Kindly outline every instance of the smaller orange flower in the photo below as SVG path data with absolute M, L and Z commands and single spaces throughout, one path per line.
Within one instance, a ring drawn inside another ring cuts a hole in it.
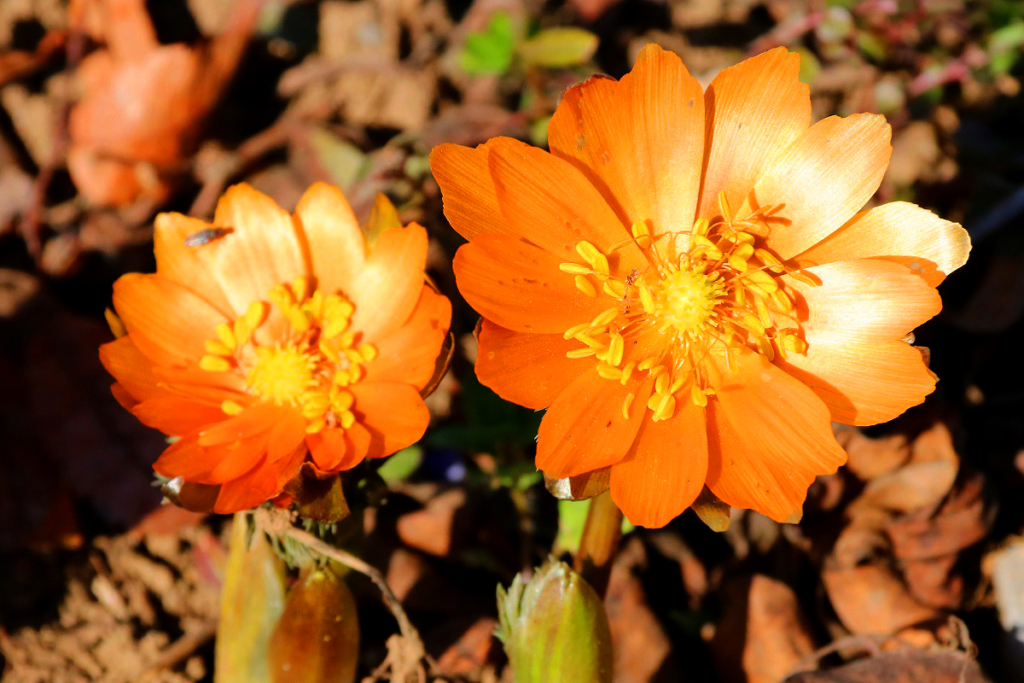
M 321 183 L 308 189 L 291 217 L 268 197 L 244 184 L 230 188 L 219 202 L 212 225 L 178 214 L 160 214 L 155 223 L 156 274 L 126 274 L 115 283 L 113 302 L 128 334 L 100 348 L 101 361 L 118 382 L 112 388 L 118 400 L 144 423 L 178 439 L 159 457 L 153 468 L 164 477 L 217 487 L 214 510 L 223 514 L 253 507 L 278 495 L 308 457 L 321 472 L 349 470 L 365 458 L 384 457 L 419 440 L 430 418 L 422 399 L 436 379 L 451 316 L 450 302 L 425 282 L 427 232 L 419 225 L 384 229 L 370 249 L 341 191 Z

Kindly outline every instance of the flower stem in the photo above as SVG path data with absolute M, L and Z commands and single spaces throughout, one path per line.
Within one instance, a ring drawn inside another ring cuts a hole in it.
M 612 568 L 612 561 L 620 538 L 623 515 L 611 498 L 610 492 L 606 491 L 591 500 L 579 548 L 574 559 L 574 570 L 583 576 L 599 596 L 604 596 Z

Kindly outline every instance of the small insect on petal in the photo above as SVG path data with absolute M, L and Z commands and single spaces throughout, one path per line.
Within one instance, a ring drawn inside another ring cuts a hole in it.
M 187 236 L 184 241 L 185 246 L 192 247 L 204 246 L 233 232 L 233 228 L 208 228 Z

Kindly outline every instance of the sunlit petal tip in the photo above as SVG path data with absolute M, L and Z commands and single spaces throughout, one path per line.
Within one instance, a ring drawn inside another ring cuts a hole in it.
M 432 173 L 442 192 L 444 213 L 454 229 L 467 240 L 482 234 L 512 234 L 498 203 L 495 187 L 490 174 L 488 158 L 491 148 L 500 138 L 474 148 L 448 143 L 438 145 L 431 151 L 430 160 Z
M 899 262 L 923 277 L 929 285 L 936 286 L 966 262 L 972 247 L 970 237 L 960 224 L 945 220 L 928 210 L 908 202 L 891 202 L 857 214 L 838 230 L 796 257 L 796 262 L 810 266 L 838 261 L 862 258 L 882 258 Z
M 365 237 L 347 200 L 341 190 L 324 182 L 316 182 L 302 195 L 295 209 L 295 216 L 304 246 L 311 273 L 317 277 L 319 286 L 326 291 L 348 288 L 365 263 L 367 250 Z
M 674 51 L 666 50 L 656 43 L 651 42 L 646 44 L 639 52 L 634 67 L 634 71 L 639 67 L 645 67 L 649 62 L 661 60 L 666 60 L 678 64 L 684 68 L 681 58 Z

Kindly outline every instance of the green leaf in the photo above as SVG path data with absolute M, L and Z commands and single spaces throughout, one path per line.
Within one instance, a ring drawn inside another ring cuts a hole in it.
M 505 74 L 510 68 L 515 50 L 515 39 L 512 20 L 506 12 L 497 12 L 492 15 L 485 31 L 470 33 L 466 38 L 464 47 L 459 59 L 461 68 L 470 75 Z
M 548 146 L 548 132 L 551 116 L 546 116 L 533 121 L 530 125 L 530 137 L 532 142 L 537 146 L 544 147 Z
M 381 478 L 389 484 L 406 480 L 420 466 L 423 456 L 423 449 L 415 445 L 401 450 L 386 458 L 378 471 Z
M 558 500 L 559 523 L 555 546 L 559 552 L 568 552 L 575 556 L 579 548 L 591 501 L 591 499 L 578 501 L 566 500 Z M 621 533 L 625 535 L 635 529 L 634 525 L 623 517 L 621 525 Z
M 570 27 L 560 27 L 542 30 L 519 46 L 519 54 L 525 64 L 549 68 L 563 68 L 584 64 L 592 57 L 598 47 L 599 39 L 595 34 L 580 28 Z
M 885 57 L 887 52 L 888 46 L 886 41 L 876 34 L 865 31 L 857 32 L 856 39 L 856 43 L 861 52 L 870 59 L 876 62 L 881 62 Z
M 813 52 L 802 47 L 798 47 L 794 49 L 800 56 L 799 80 L 803 83 L 808 85 L 812 85 L 822 70 L 821 64 Z
M 558 500 L 558 529 L 555 547 L 561 552 L 567 552 L 575 556 L 579 548 L 591 500 L 578 501 Z
M 262 531 L 257 531 L 248 540 L 249 530 L 246 515 L 241 513 L 235 515 L 232 527 L 229 553 L 221 598 L 221 612 L 215 647 L 215 683 L 271 683 L 270 672 L 266 655 L 268 642 L 284 608 L 285 567 L 282 561 L 273 550 Z
M 1024 21 L 1017 20 L 994 31 L 989 38 L 988 47 L 990 58 L 990 71 L 996 75 L 1003 75 L 1009 72 L 1021 57 L 1024 46 Z
M 314 128 L 309 134 L 309 143 L 317 159 L 326 171 L 335 185 L 344 190 L 348 188 L 363 176 L 368 168 L 368 161 L 366 156 L 359 148 L 324 128 Z
M 380 235 L 387 229 L 403 227 L 398 211 L 384 193 L 377 193 L 364 229 L 368 245 L 372 247 Z
M 449 447 L 472 452 L 493 452 L 497 445 L 511 445 L 525 447 L 533 443 L 539 429 L 542 413 L 528 410 L 503 400 L 490 390 L 479 383 L 474 375 L 463 382 L 460 400 L 464 420 L 435 428 L 425 438 L 425 444 L 435 447 Z

